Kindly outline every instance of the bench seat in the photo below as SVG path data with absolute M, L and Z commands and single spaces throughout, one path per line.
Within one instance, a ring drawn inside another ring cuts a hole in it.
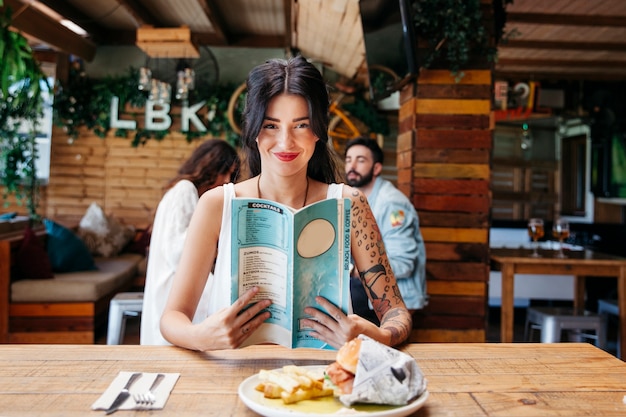
M 55 273 L 53 279 L 33 279 L 11 280 L 11 260 L 22 242 L 21 233 L 4 239 L 0 239 L 0 343 L 81 344 L 90 344 L 95 343 L 97 329 L 105 329 L 110 301 L 117 293 L 128 291 L 134 286 L 138 275 L 142 273 L 145 265 L 145 256 L 133 253 L 123 253 L 110 258 L 94 258 L 98 270 L 66 273 Z M 40 231 L 38 235 L 45 239 L 45 232 Z
M 42 279 L 38 280 L 26 279 L 11 283 L 11 303 L 44 302 L 48 303 L 67 302 L 94 302 L 126 285 L 133 280 L 137 273 L 139 263 L 143 260 L 143 256 L 130 253 L 124 253 L 112 258 L 95 258 L 97 270 L 65 273 L 55 273 L 53 279 Z

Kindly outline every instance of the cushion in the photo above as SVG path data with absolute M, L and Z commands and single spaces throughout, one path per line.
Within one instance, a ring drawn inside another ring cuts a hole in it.
M 16 217 L 17 216 L 17 212 L 10 212 L 6 213 L 0 214 L 0 220 L 10 220 Z
M 147 255 L 149 246 L 150 246 L 151 232 L 152 224 L 145 229 L 140 231 L 138 229 L 134 237 L 124 250 L 124 252 L 135 253 L 142 255 Z
M 100 300 L 105 296 L 118 291 L 122 288 L 127 288 L 132 281 L 136 274 L 139 263 L 143 261 L 144 257 L 136 254 L 122 254 L 114 258 L 95 258 L 98 271 L 87 271 L 67 273 L 56 273 L 54 279 L 48 280 L 23 280 L 11 283 L 11 302 L 34 302 L 38 303 L 69 302 L 94 302 Z
M 29 226 L 25 230 L 23 241 L 14 258 L 14 269 L 12 273 L 13 280 L 28 279 L 50 279 L 54 277 L 51 263 L 44 244 L 36 235 L 34 231 Z
M 79 224 L 79 230 L 82 230 L 92 232 L 98 235 L 106 235 L 109 231 L 109 227 L 107 219 L 101 207 L 96 203 L 92 202 L 88 208 L 85 214 L 81 220 Z
M 135 235 L 134 227 L 124 225 L 112 216 L 106 216 L 101 208 L 94 202 L 90 206 L 80 222 L 77 234 L 84 242 L 94 256 L 101 257 L 110 257 L 118 255 L 133 238 Z
M 47 250 L 51 263 L 54 272 L 68 272 L 92 270 L 97 269 L 93 258 L 88 248 L 79 237 L 70 230 L 59 224 L 49 219 L 44 219 L 44 223 L 48 235 L 47 240 Z

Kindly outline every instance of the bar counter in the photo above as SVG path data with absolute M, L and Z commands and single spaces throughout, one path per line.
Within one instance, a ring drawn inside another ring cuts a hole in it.
M 0 416 L 104 416 L 104 411 L 91 411 L 91 405 L 107 388 L 120 371 L 181 373 L 164 410 L 144 411 L 117 411 L 120 417 L 153 415 L 164 416 L 256 416 L 238 397 L 237 390 L 241 381 L 263 369 L 275 369 L 287 364 L 304 365 L 326 365 L 334 359 L 335 352 L 306 349 L 291 350 L 273 345 L 254 346 L 242 349 L 201 353 L 174 347 L 120 345 L 0 345 Z M 592 345 L 584 343 L 532 344 L 489 343 L 483 344 L 454 343 L 450 344 L 409 344 L 401 349 L 414 357 L 427 378 L 429 395 L 424 405 L 413 415 L 433 417 L 440 416 L 622 416 L 626 415 L 626 363 Z

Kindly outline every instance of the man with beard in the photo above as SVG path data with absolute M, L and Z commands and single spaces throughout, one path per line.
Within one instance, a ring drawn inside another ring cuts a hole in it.
M 418 214 L 409 199 L 391 183 L 380 176 L 383 168 L 383 152 L 375 140 L 365 137 L 360 137 L 351 140 L 346 144 L 345 161 L 346 183 L 361 190 L 367 197 L 377 223 L 380 229 L 390 263 L 405 303 L 410 312 L 423 308 L 427 303 L 425 266 L 426 258 L 424 242 L 420 231 Z M 356 271 L 351 280 L 352 299 L 354 312 L 372 321 L 377 322 L 376 314 L 372 311 L 363 287 Z

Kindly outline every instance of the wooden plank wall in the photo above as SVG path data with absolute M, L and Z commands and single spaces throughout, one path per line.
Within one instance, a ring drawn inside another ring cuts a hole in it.
M 467 70 L 460 82 L 456 82 L 448 70 L 422 70 L 417 83 L 406 87 L 402 92 L 398 144 L 398 186 L 413 202 L 418 211 L 427 254 L 427 288 L 430 299 L 428 306 L 414 315 L 414 327 L 411 340 L 417 342 L 484 342 L 487 319 L 487 301 L 489 273 L 489 217 L 491 202 L 490 179 L 490 159 L 493 137 L 491 118 L 491 69 Z
M 169 179 L 173 177 L 181 164 L 202 141 L 196 140 L 189 144 L 183 135 L 174 131 L 162 140 L 149 140 L 145 145 L 135 148 L 131 146 L 131 139 L 116 138 L 112 132 L 105 139 L 95 136 L 91 131 L 82 130 L 80 136 L 73 143 L 69 142 L 67 136 L 61 129 L 55 128 L 52 138 L 50 181 L 44 192 L 40 213 L 71 225 L 78 223 L 91 203 L 96 202 L 102 207 L 107 215 L 113 215 L 125 223 L 142 229 L 151 223 L 157 206 L 163 194 L 163 187 Z

